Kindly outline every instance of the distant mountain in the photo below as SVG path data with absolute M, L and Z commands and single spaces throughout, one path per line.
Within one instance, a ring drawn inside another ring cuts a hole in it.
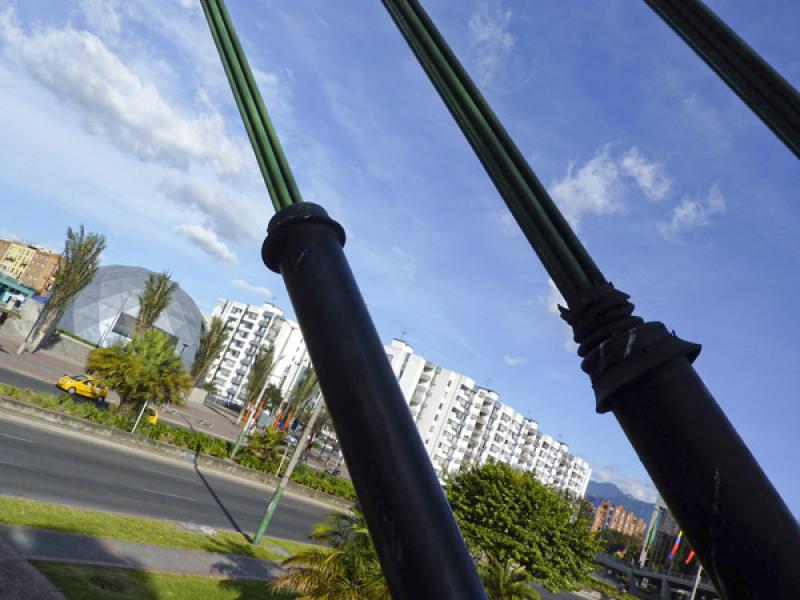
M 613 504 L 620 504 L 624 506 L 626 510 L 633 512 L 637 516 L 649 522 L 655 504 L 639 500 L 625 493 L 614 484 L 609 482 L 599 482 L 590 480 L 587 489 L 585 498 L 597 506 L 602 500 L 608 500 Z

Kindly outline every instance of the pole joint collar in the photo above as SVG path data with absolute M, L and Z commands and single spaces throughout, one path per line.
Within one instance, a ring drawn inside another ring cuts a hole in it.
M 275 273 L 281 273 L 280 264 L 280 258 L 284 248 L 293 233 L 297 232 L 300 226 L 320 225 L 331 230 L 343 248 L 346 240 L 345 232 L 341 225 L 330 217 L 325 209 L 317 204 L 306 202 L 292 204 L 283 208 L 272 217 L 267 227 L 267 237 L 262 246 L 262 259 L 267 267 Z
M 634 305 L 628 301 L 629 295 L 614 288 L 611 283 L 603 283 L 586 290 L 568 309 L 560 307 L 562 317 L 573 329 L 575 341 L 579 344 L 578 353 L 583 359 L 580 368 L 590 376 L 597 403 L 596 409 L 598 413 L 610 412 L 616 394 L 619 390 L 673 358 L 683 356 L 692 363 L 700 353 L 701 345 L 682 340 L 672 333 L 660 322 L 645 322 L 639 317 L 633 315 Z

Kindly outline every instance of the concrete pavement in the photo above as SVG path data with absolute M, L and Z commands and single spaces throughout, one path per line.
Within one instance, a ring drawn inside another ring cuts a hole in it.
M 64 596 L 38 571 L 28 563 L 24 556 L 17 551 L 14 547 L 0 540 L 0 600 L 66 600 Z
M 74 563 L 169 573 L 268 581 L 276 578 L 282 573 L 279 564 L 225 551 L 236 547 L 220 548 L 220 553 L 207 552 L 119 541 L 113 539 L 63 533 L 48 530 L 0 525 L 0 546 L 10 547 L 18 556 L 28 560 L 37 560 Z

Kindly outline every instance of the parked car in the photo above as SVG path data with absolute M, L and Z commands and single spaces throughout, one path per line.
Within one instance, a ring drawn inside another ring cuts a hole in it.
M 77 395 L 93 399 L 106 400 L 109 391 L 107 387 L 91 376 L 85 375 L 77 375 L 73 376 L 65 375 L 60 378 L 56 384 L 57 387 L 72 395 Z
M 152 406 L 148 406 L 146 410 L 144 416 L 148 424 L 154 425 L 157 424 L 159 417 L 159 412 L 156 408 Z

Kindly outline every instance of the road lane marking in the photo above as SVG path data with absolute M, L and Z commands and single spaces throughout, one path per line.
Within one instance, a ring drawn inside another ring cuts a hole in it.
M 4 465 L 11 466 L 19 467 L 23 466 L 21 464 L 8 461 L 0 460 L 0 465 Z
M 181 480 L 191 482 L 197 482 L 197 478 L 188 478 L 166 473 L 156 469 L 152 469 L 145 467 L 138 466 L 138 469 L 158 474 L 163 476 L 170 477 Z
M 9 434 L 4 433 L 0 433 L 0 436 L 9 438 L 13 439 L 30 443 L 33 443 L 33 440 L 16 436 Z
M 160 495 L 162 495 L 194 502 L 199 502 L 195 499 L 179 495 L 149 489 L 145 488 L 142 488 L 142 491 L 144 491 Z

